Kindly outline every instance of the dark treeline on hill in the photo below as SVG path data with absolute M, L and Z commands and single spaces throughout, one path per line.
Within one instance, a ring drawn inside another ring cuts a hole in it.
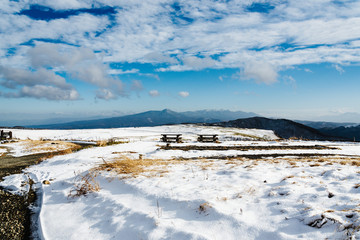
M 232 127 L 241 128 L 253 128 L 258 129 L 273 130 L 275 134 L 279 137 L 287 139 L 292 137 L 311 140 L 347 140 L 346 138 L 333 136 L 325 134 L 315 129 L 293 121 L 285 119 L 270 119 L 262 117 L 251 117 L 253 118 L 239 119 L 225 122 L 206 124 L 212 126 Z
M 323 128 L 317 129 L 323 133 L 328 134 L 334 136 L 343 137 L 353 141 L 360 141 L 360 125 L 356 126 L 348 127 L 342 126 L 335 128 Z
M 355 123 L 350 123 L 322 122 L 300 121 L 296 121 L 298 122 L 316 129 L 326 135 L 328 135 L 345 138 L 351 141 L 360 141 L 360 125 Z

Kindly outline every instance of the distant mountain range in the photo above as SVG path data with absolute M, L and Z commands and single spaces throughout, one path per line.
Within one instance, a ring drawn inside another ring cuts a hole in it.
M 238 111 L 235 112 L 226 110 L 221 110 L 217 111 L 213 110 L 207 110 L 187 112 L 178 113 L 167 109 L 160 111 L 149 111 L 141 113 L 118 117 L 106 118 L 94 120 L 75 121 L 66 123 L 39 125 L 26 126 L 33 128 L 60 129 L 80 129 L 103 128 L 137 127 L 166 125 L 169 124 L 194 123 L 211 123 L 232 120 L 232 119 L 252 117 L 257 115 L 255 113 Z
M 279 137 L 286 138 L 294 137 L 315 140 L 360 140 L 360 125 L 352 123 L 319 122 L 305 121 L 294 121 L 283 119 L 271 119 L 258 116 L 255 113 L 249 112 L 221 110 L 210 110 L 179 112 L 175 112 L 168 109 L 160 111 L 149 111 L 141 113 L 117 117 L 105 118 L 93 120 L 72 121 L 72 122 L 52 124 L 25 126 L 32 128 L 57 129 L 81 129 L 104 128 L 138 127 L 190 123 L 200 123 L 219 126 L 228 127 L 251 128 L 273 130 Z

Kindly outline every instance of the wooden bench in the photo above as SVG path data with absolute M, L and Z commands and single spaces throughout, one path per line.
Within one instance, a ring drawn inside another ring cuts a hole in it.
M 201 142 L 217 142 L 218 140 L 218 135 L 216 134 L 199 134 L 198 137 L 198 141 Z
M 1 130 L 0 133 L 0 140 L 3 140 L 12 139 L 12 133 L 11 131 L 7 132 L 3 130 Z
M 182 142 L 182 134 L 161 134 L 162 136 L 161 141 L 166 142 L 175 142 L 179 143 Z

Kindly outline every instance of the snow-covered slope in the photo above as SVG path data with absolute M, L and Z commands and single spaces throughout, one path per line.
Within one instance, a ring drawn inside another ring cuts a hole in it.
M 50 131 L 14 130 L 14 136 L 23 139 L 31 138 L 38 139 L 96 141 L 102 139 L 116 138 L 127 139 L 126 143 L 115 145 L 85 149 L 71 154 L 54 157 L 25 170 L 23 174 L 9 176 L 0 184 L 21 192 L 22 184 L 28 176 L 36 181 L 41 200 L 41 207 L 39 215 L 39 236 L 46 239 L 222 239 L 352 239 L 360 238 L 360 193 L 359 170 L 360 145 L 356 143 L 287 141 L 276 141 L 276 137 L 271 131 L 247 129 L 239 129 L 177 125 L 144 128 Z M 300 150 L 302 149 L 204 151 L 193 149 L 187 151 L 163 149 L 164 143 L 158 142 L 162 133 L 183 133 L 184 143 L 170 145 L 175 146 L 312 146 L 319 145 L 333 148 Z M 132 159 L 154 161 L 136 175 L 119 174 L 113 171 L 93 170 L 104 162 L 110 162 L 114 159 Z M 81 183 L 81 177 L 90 174 L 100 186 L 100 190 L 83 196 L 69 197 L 76 184 Z M 242 158 L 242 154 L 259 154 L 264 155 L 273 153 L 292 154 L 334 154 L 330 156 L 307 157 L 285 156 L 278 158 L 271 157 L 250 159 Z M 201 133 L 219 134 L 221 143 L 196 143 L 196 135 Z M 49 185 L 41 184 L 45 180 L 51 181 Z

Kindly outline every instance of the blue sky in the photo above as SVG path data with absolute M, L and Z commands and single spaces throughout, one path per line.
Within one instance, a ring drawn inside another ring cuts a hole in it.
M 360 1 L 304 0 L 247 0 L 239 1 L 203 0 L 199 1 L 139 0 L 130 1 L 114 0 L 32 0 L 3 0 L 0 4 L 0 110 L 2 114 L 0 122 L 24 122 L 40 118 L 62 117 L 67 118 L 85 118 L 93 116 L 113 116 L 167 108 L 177 111 L 209 109 L 225 109 L 255 112 L 264 116 L 295 119 L 347 121 L 360 122 L 360 67 Z

